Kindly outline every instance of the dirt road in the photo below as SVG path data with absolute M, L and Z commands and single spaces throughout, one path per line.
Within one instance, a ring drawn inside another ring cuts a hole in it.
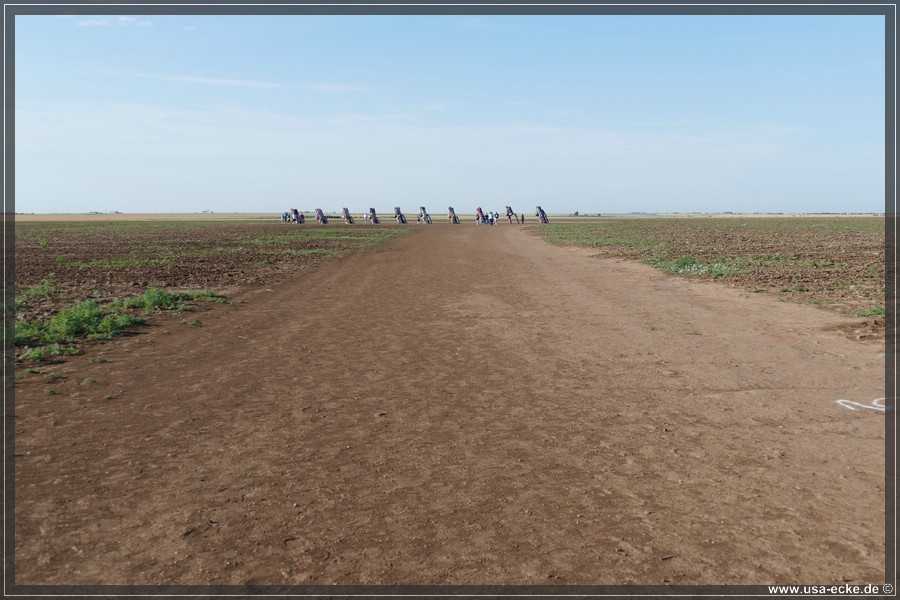
M 22 378 L 16 390 L 16 583 L 239 584 L 249 583 L 358 584 L 878 583 L 884 580 L 884 413 L 870 406 L 884 391 L 884 347 L 846 338 L 847 318 L 704 282 L 687 282 L 639 264 L 592 259 L 585 250 L 553 247 L 515 226 L 466 225 L 434 225 L 379 252 L 347 258 L 200 314 L 204 327 L 162 326 L 67 361 L 51 396 L 40 376 Z

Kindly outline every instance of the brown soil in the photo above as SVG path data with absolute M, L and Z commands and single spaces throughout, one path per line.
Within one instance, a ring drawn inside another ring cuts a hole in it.
M 121 223 L 73 222 L 60 221 L 17 224 L 15 245 L 16 291 L 18 296 L 31 287 L 49 281 L 54 289 L 48 296 L 30 297 L 17 308 L 17 317 L 29 320 L 46 317 L 89 297 L 104 301 L 138 296 L 151 287 L 185 290 L 212 288 L 217 292 L 229 294 L 238 289 L 271 284 L 281 274 L 296 274 L 371 242 L 371 235 L 388 236 L 399 232 L 394 228 L 352 227 L 320 227 L 315 224 L 285 225 L 275 222 L 235 223 L 202 222 L 162 223 L 129 221 Z
M 865 335 L 884 339 L 885 271 L 885 220 L 880 217 L 752 217 L 694 218 L 610 219 L 578 224 L 578 230 L 556 225 L 542 230 L 543 235 L 557 242 L 589 243 L 598 256 L 606 258 L 628 258 L 653 264 L 654 260 L 664 263 L 689 258 L 708 268 L 706 273 L 696 273 L 691 269 L 672 269 L 679 276 L 713 278 L 720 284 L 774 296 L 781 300 L 810 304 L 845 315 L 862 314 L 876 315 L 867 318 Z M 880 316 L 872 309 L 880 309 Z
M 587 250 L 550 246 L 520 228 L 433 225 L 417 235 L 392 241 L 386 251 L 350 256 L 239 295 L 237 304 L 209 306 L 200 329 L 156 324 L 146 334 L 100 345 L 56 367 L 62 378 L 21 372 L 16 391 L 16 584 L 333 584 L 876 583 L 884 579 L 884 413 L 863 407 L 884 394 L 884 347 L 872 340 L 849 340 L 840 329 L 864 322 L 711 283 L 669 277 L 647 265 L 591 258 Z M 853 411 L 836 400 L 858 402 Z

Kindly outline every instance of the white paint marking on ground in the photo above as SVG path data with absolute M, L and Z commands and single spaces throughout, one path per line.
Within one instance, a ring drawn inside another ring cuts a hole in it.
M 836 401 L 836 403 L 850 410 L 857 411 L 858 407 L 883 412 L 887 411 L 884 405 L 885 398 L 877 398 L 870 403 L 869 405 L 863 404 L 853 401 L 842 399 Z

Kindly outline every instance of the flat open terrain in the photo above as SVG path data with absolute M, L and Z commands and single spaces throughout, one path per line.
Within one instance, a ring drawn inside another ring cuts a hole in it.
M 539 230 L 542 236 L 550 242 L 588 246 L 600 257 L 633 259 L 656 266 L 671 274 L 714 279 L 725 285 L 774 296 L 782 300 L 812 304 L 844 314 L 871 317 L 870 326 L 873 335 L 883 335 L 885 291 L 884 217 L 758 217 L 732 216 L 727 218 L 717 217 L 637 219 L 631 218 L 597 219 L 585 222 L 575 220 Z
M 201 328 L 154 320 L 137 335 L 117 338 L 57 364 L 16 368 L 16 583 L 184 584 L 499 584 L 878 583 L 884 578 L 884 411 L 884 344 L 847 335 L 866 321 L 708 281 L 685 279 L 633 261 L 594 258 L 595 249 L 551 246 L 523 227 L 408 225 L 419 234 L 392 239 L 379 251 L 338 257 L 243 287 L 236 286 L 229 303 L 196 308 Z

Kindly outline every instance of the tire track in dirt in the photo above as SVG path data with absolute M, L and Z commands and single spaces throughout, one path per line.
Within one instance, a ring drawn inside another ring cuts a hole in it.
M 835 399 L 868 401 L 884 393 L 882 348 L 825 330 L 845 322 L 838 316 L 709 284 L 677 280 L 642 265 L 589 258 L 585 250 L 551 247 L 519 228 L 470 226 L 433 225 L 376 253 L 349 257 L 202 315 L 202 329 L 152 333 L 152 345 L 135 338 L 109 348 L 109 363 L 93 364 L 81 356 L 67 364 L 69 378 L 54 396 L 42 396 L 38 382 L 17 387 L 17 583 L 332 583 L 473 584 L 874 582 L 883 578 L 883 413 L 844 410 Z

